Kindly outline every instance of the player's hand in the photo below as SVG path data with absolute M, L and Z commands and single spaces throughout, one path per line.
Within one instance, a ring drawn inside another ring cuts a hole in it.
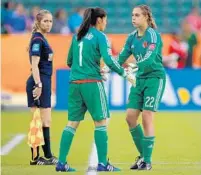
M 135 88 L 136 84 L 136 78 L 132 71 L 130 69 L 126 68 L 124 70 L 124 75 L 123 75 Z
M 127 65 L 128 65 L 127 69 L 129 69 L 129 72 L 134 73 L 138 71 L 138 68 L 136 64 L 132 63 L 128 63 Z
M 109 67 L 105 65 L 101 70 L 100 72 L 103 80 L 106 81 L 107 81 L 108 77 L 108 74 L 110 71 Z
M 41 95 L 42 91 L 42 88 L 36 87 L 35 87 L 33 91 L 32 91 L 34 99 L 34 100 L 38 100 Z

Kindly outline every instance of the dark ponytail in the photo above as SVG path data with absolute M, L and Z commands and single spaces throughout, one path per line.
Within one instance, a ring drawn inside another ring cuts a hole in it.
M 95 26 L 96 24 L 97 19 L 98 17 L 102 18 L 106 16 L 106 12 L 102 9 L 97 7 L 98 8 L 87 8 L 84 13 L 83 20 L 83 21 L 78 31 L 77 38 L 78 42 L 79 41 L 85 36 L 88 31 L 90 27 L 91 26 Z

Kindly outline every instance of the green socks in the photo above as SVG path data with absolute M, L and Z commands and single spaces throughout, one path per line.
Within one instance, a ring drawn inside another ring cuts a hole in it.
M 151 163 L 151 159 L 154 143 L 155 137 L 153 136 L 147 136 L 149 137 L 144 136 L 143 131 L 139 123 L 135 128 L 131 128 L 130 131 L 134 142 L 140 154 L 140 157 L 144 157 L 144 161 L 147 163 Z
M 107 153 L 108 149 L 107 140 L 108 142 L 107 130 L 106 126 L 99 126 L 95 128 L 94 134 L 95 142 L 97 150 L 98 158 L 98 163 L 103 163 L 105 166 L 107 163 Z
M 130 131 L 134 142 L 139 152 L 141 157 L 144 157 L 144 161 L 147 163 L 151 163 L 151 159 L 154 143 L 155 138 L 154 136 L 148 137 L 144 137 L 143 131 L 140 125 L 138 125 L 134 128 L 131 128 Z M 103 163 L 105 166 L 107 163 L 107 155 L 108 149 L 107 140 L 108 142 L 107 130 L 106 126 L 100 126 L 95 128 L 94 134 L 95 142 L 97 150 L 98 158 L 98 163 Z M 72 142 L 76 129 L 75 129 L 71 127 L 67 126 L 63 131 L 60 143 L 59 160 L 60 162 L 64 163 L 66 162 L 66 158 L 69 152 Z
M 69 152 L 71 144 L 72 144 L 72 142 L 76 129 L 69 126 L 66 126 L 64 130 L 63 131 L 60 143 L 59 159 L 59 162 L 66 163 L 66 158 Z
M 148 137 L 144 137 L 143 142 L 143 153 L 144 161 L 147 163 L 151 163 L 151 159 L 154 143 L 155 138 L 154 136 L 150 136 Z
M 106 126 L 98 126 L 100 127 L 96 127 L 95 130 L 94 135 L 96 147 L 97 148 L 98 160 L 99 163 L 103 163 L 105 166 L 107 163 L 107 142 L 108 138 L 107 135 L 107 131 Z M 70 149 L 71 144 L 73 139 L 74 134 L 76 130 L 74 128 L 67 126 L 64 130 L 62 135 L 60 145 L 59 160 L 60 162 L 65 163 L 66 161 L 66 156 L 67 156 Z
M 130 132 L 132 136 L 134 142 L 136 146 L 139 153 L 140 153 L 140 157 L 143 157 L 143 138 L 144 136 L 143 131 L 140 124 L 139 124 L 134 128 L 130 128 Z

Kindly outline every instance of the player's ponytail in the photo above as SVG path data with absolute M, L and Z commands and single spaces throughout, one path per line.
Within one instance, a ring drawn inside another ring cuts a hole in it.
M 91 24 L 92 18 L 92 17 L 94 10 L 93 8 L 89 8 L 85 10 L 84 14 L 83 21 L 78 31 L 77 38 L 78 41 L 81 40 L 82 37 L 85 36 L 89 29 Z
M 157 27 L 157 26 L 153 17 L 152 18 L 152 13 L 149 12 L 148 15 L 148 21 L 147 19 L 148 23 L 148 24 L 151 28 L 156 29 Z
M 95 26 L 96 24 L 97 18 L 101 18 L 106 17 L 106 13 L 103 9 L 96 7 L 98 8 L 87 8 L 84 13 L 83 21 L 78 31 L 77 38 L 78 41 L 80 41 L 86 34 L 91 26 Z
M 150 27 L 154 29 L 158 28 L 157 27 L 157 26 L 153 17 L 152 14 L 150 7 L 146 5 L 140 5 L 136 7 L 139 8 L 143 11 L 143 15 L 147 16 L 147 22 Z
M 45 14 L 52 14 L 47 10 L 40 10 L 38 14 L 36 15 L 32 30 L 31 35 L 31 37 L 27 51 L 28 50 L 29 52 L 30 48 L 31 41 L 35 32 L 38 32 L 36 31 L 40 29 L 39 23 L 40 25 L 40 22 L 43 18 Z
M 39 28 L 38 24 L 36 23 L 38 22 L 34 22 L 31 34 L 33 35 Z

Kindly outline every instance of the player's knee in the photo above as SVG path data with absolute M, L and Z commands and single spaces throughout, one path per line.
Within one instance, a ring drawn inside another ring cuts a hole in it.
M 153 120 L 154 112 L 146 110 L 147 111 L 143 111 L 142 114 L 142 123 L 144 127 L 148 127 L 148 126 L 153 124 Z
M 127 115 L 126 120 L 126 121 L 129 127 L 131 127 L 131 122 L 129 117 Z
M 71 127 L 75 129 L 77 129 L 77 127 L 78 127 L 80 122 L 78 121 L 68 121 L 68 122 L 67 126 Z
M 95 126 L 97 127 L 102 126 L 106 126 L 106 119 L 102 119 L 104 120 L 94 121 Z
M 126 121 L 129 127 L 131 128 L 136 126 L 137 124 L 136 116 L 135 118 L 133 115 L 129 114 L 127 114 Z

